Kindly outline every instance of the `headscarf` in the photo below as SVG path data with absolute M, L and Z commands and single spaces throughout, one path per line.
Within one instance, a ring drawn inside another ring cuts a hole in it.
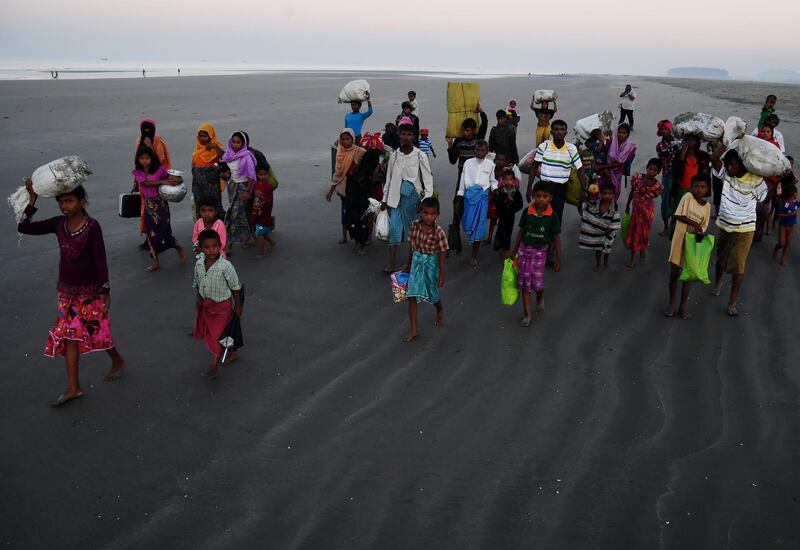
M 219 154 L 217 150 L 208 150 L 205 145 L 202 145 L 196 135 L 195 147 L 192 156 L 192 165 L 198 167 L 213 167 L 219 159 Z M 215 129 L 213 125 L 209 123 L 202 123 L 198 128 L 198 132 L 206 132 L 210 138 L 212 143 L 221 149 L 224 149 L 223 144 L 217 139 Z
M 249 151 L 248 147 L 249 143 L 246 137 L 242 131 L 236 130 L 231 135 L 228 141 L 228 148 L 223 156 L 221 160 L 227 163 L 234 161 L 238 161 L 236 172 L 240 175 L 254 181 L 257 179 L 255 167 L 256 163 L 254 155 Z M 232 138 L 237 134 L 241 137 L 243 144 L 239 151 L 235 151 L 232 144 Z
M 152 143 L 152 148 L 158 157 L 162 166 L 166 169 L 171 169 L 171 161 L 168 148 L 166 143 L 160 136 L 156 135 L 156 125 L 154 121 L 150 119 L 143 119 L 140 123 L 140 136 L 136 142 L 136 150 L 143 144 L 144 138 L 149 137 Z M 152 127 L 152 134 L 150 128 L 144 128 L 147 126 Z
M 345 134 L 350 135 L 353 139 L 353 145 L 346 148 L 342 145 L 340 138 L 336 156 L 335 170 L 330 183 L 335 186 L 337 192 L 340 196 L 345 196 L 346 180 L 347 174 L 351 167 L 353 162 L 359 163 L 366 150 L 355 144 L 355 135 L 353 130 L 349 128 L 345 128 L 340 133 L 340 137 Z
M 508 112 L 516 112 L 518 107 L 518 103 L 517 100 L 512 98 L 509 102 L 505 109 Z M 513 102 L 514 106 L 511 106 Z
M 414 125 L 413 121 L 410 117 L 406 116 L 402 116 L 399 120 L 397 124 L 398 128 L 401 126 L 405 125 L 409 125 L 413 126 Z
M 658 123 L 657 128 L 658 130 L 667 129 L 671 131 L 673 128 L 673 126 L 671 122 L 667 120 L 663 120 Z
M 154 121 L 150 119 L 145 119 L 140 122 L 140 126 L 141 140 L 148 137 L 152 140 L 156 139 L 155 138 L 156 130 L 156 125 Z
M 623 143 L 619 143 L 618 131 L 613 133 L 612 140 L 609 150 L 608 159 L 611 162 L 627 163 L 636 152 L 636 145 L 631 141 L 630 136 Z

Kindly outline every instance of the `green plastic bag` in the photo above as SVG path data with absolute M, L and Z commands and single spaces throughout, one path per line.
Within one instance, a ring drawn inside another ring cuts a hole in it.
M 631 217 L 629 213 L 625 213 L 622 218 L 621 223 L 621 229 L 620 234 L 623 245 L 626 243 L 629 230 Z
M 513 306 L 517 301 L 519 297 L 518 280 L 518 271 L 512 260 L 507 258 L 504 263 L 501 280 L 501 295 L 502 303 L 507 306 Z
M 715 240 L 714 236 L 708 235 L 703 236 L 702 241 L 698 242 L 695 234 L 687 232 L 685 236 L 684 249 L 684 265 L 679 278 L 680 281 L 688 282 L 699 281 L 707 285 L 711 283 L 708 274 L 708 269 Z

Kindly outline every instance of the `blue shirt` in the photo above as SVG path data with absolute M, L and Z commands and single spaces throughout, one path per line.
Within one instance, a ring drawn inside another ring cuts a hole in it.
M 426 138 L 421 137 L 419 140 L 419 149 L 423 151 L 427 156 L 430 156 L 431 152 L 432 144 L 430 140 Z
M 372 115 L 373 111 L 372 107 L 370 105 L 366 112 L 352 112 L 345 115 L 344 120 L 344 127 L 353 130 L 356 136 L 360 136 L 362 134 L 362 130 L 365 119 Z

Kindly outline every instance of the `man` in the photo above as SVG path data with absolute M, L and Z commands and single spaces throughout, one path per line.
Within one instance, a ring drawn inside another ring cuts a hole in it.
M 723 181 L 721 200 L 716 224 L 719 230 L 717 240 L 716 279 L 712 294 L 716 296 L 720 296 L 724 273 L 732 274 L 732 286 L 727 311 L 728 315 L 734 317 L 738 315 L 737 300 L 741 288 L 747 257 L 749 253 L 756 227 L 756 210 L 758 203 L 766 199 L 768 188 L 763 178 L 747 171 L 736 150 L 726 151 L 726 146 L 720 143 L 711 158 L 711 163 L 718 175 Z
M 632 130 L 634 126 L 633 111 L 634 113 L 634 102 L 637 97 L 630 84 L 627 84 L 624 91 L 618 96 L 623 99 L 620 105 L 621 113 L 619 123 L 622 124 L 627 116 Z
M 346 114 L 344 118 L 344 127 L 353 130 L 355 137 L 355 144 L 359 146 L 363 127 L 365 120 L 373 114 L 373 109 L 371 103 L 371 98 L 368 91 L 365 93 L 368 104 L 368 109 L 365 113 L 360 112 L 362 106 L 362 102 L 357 100 L 351 101 L 351 112 Z

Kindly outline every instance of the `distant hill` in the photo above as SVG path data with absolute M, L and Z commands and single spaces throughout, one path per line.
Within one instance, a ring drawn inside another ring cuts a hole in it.
M 772 69 L 759 73 L 757 78 L 762 81 L 781 83 L 800 83 L 800 72 L 782 69 Z
M 720 79 L 728 79 L 729 75 L 728 71 L 724 69 L 701 67 L 680 67 L 667 70 L 667 76 L 671 77 L 684 78 Z

